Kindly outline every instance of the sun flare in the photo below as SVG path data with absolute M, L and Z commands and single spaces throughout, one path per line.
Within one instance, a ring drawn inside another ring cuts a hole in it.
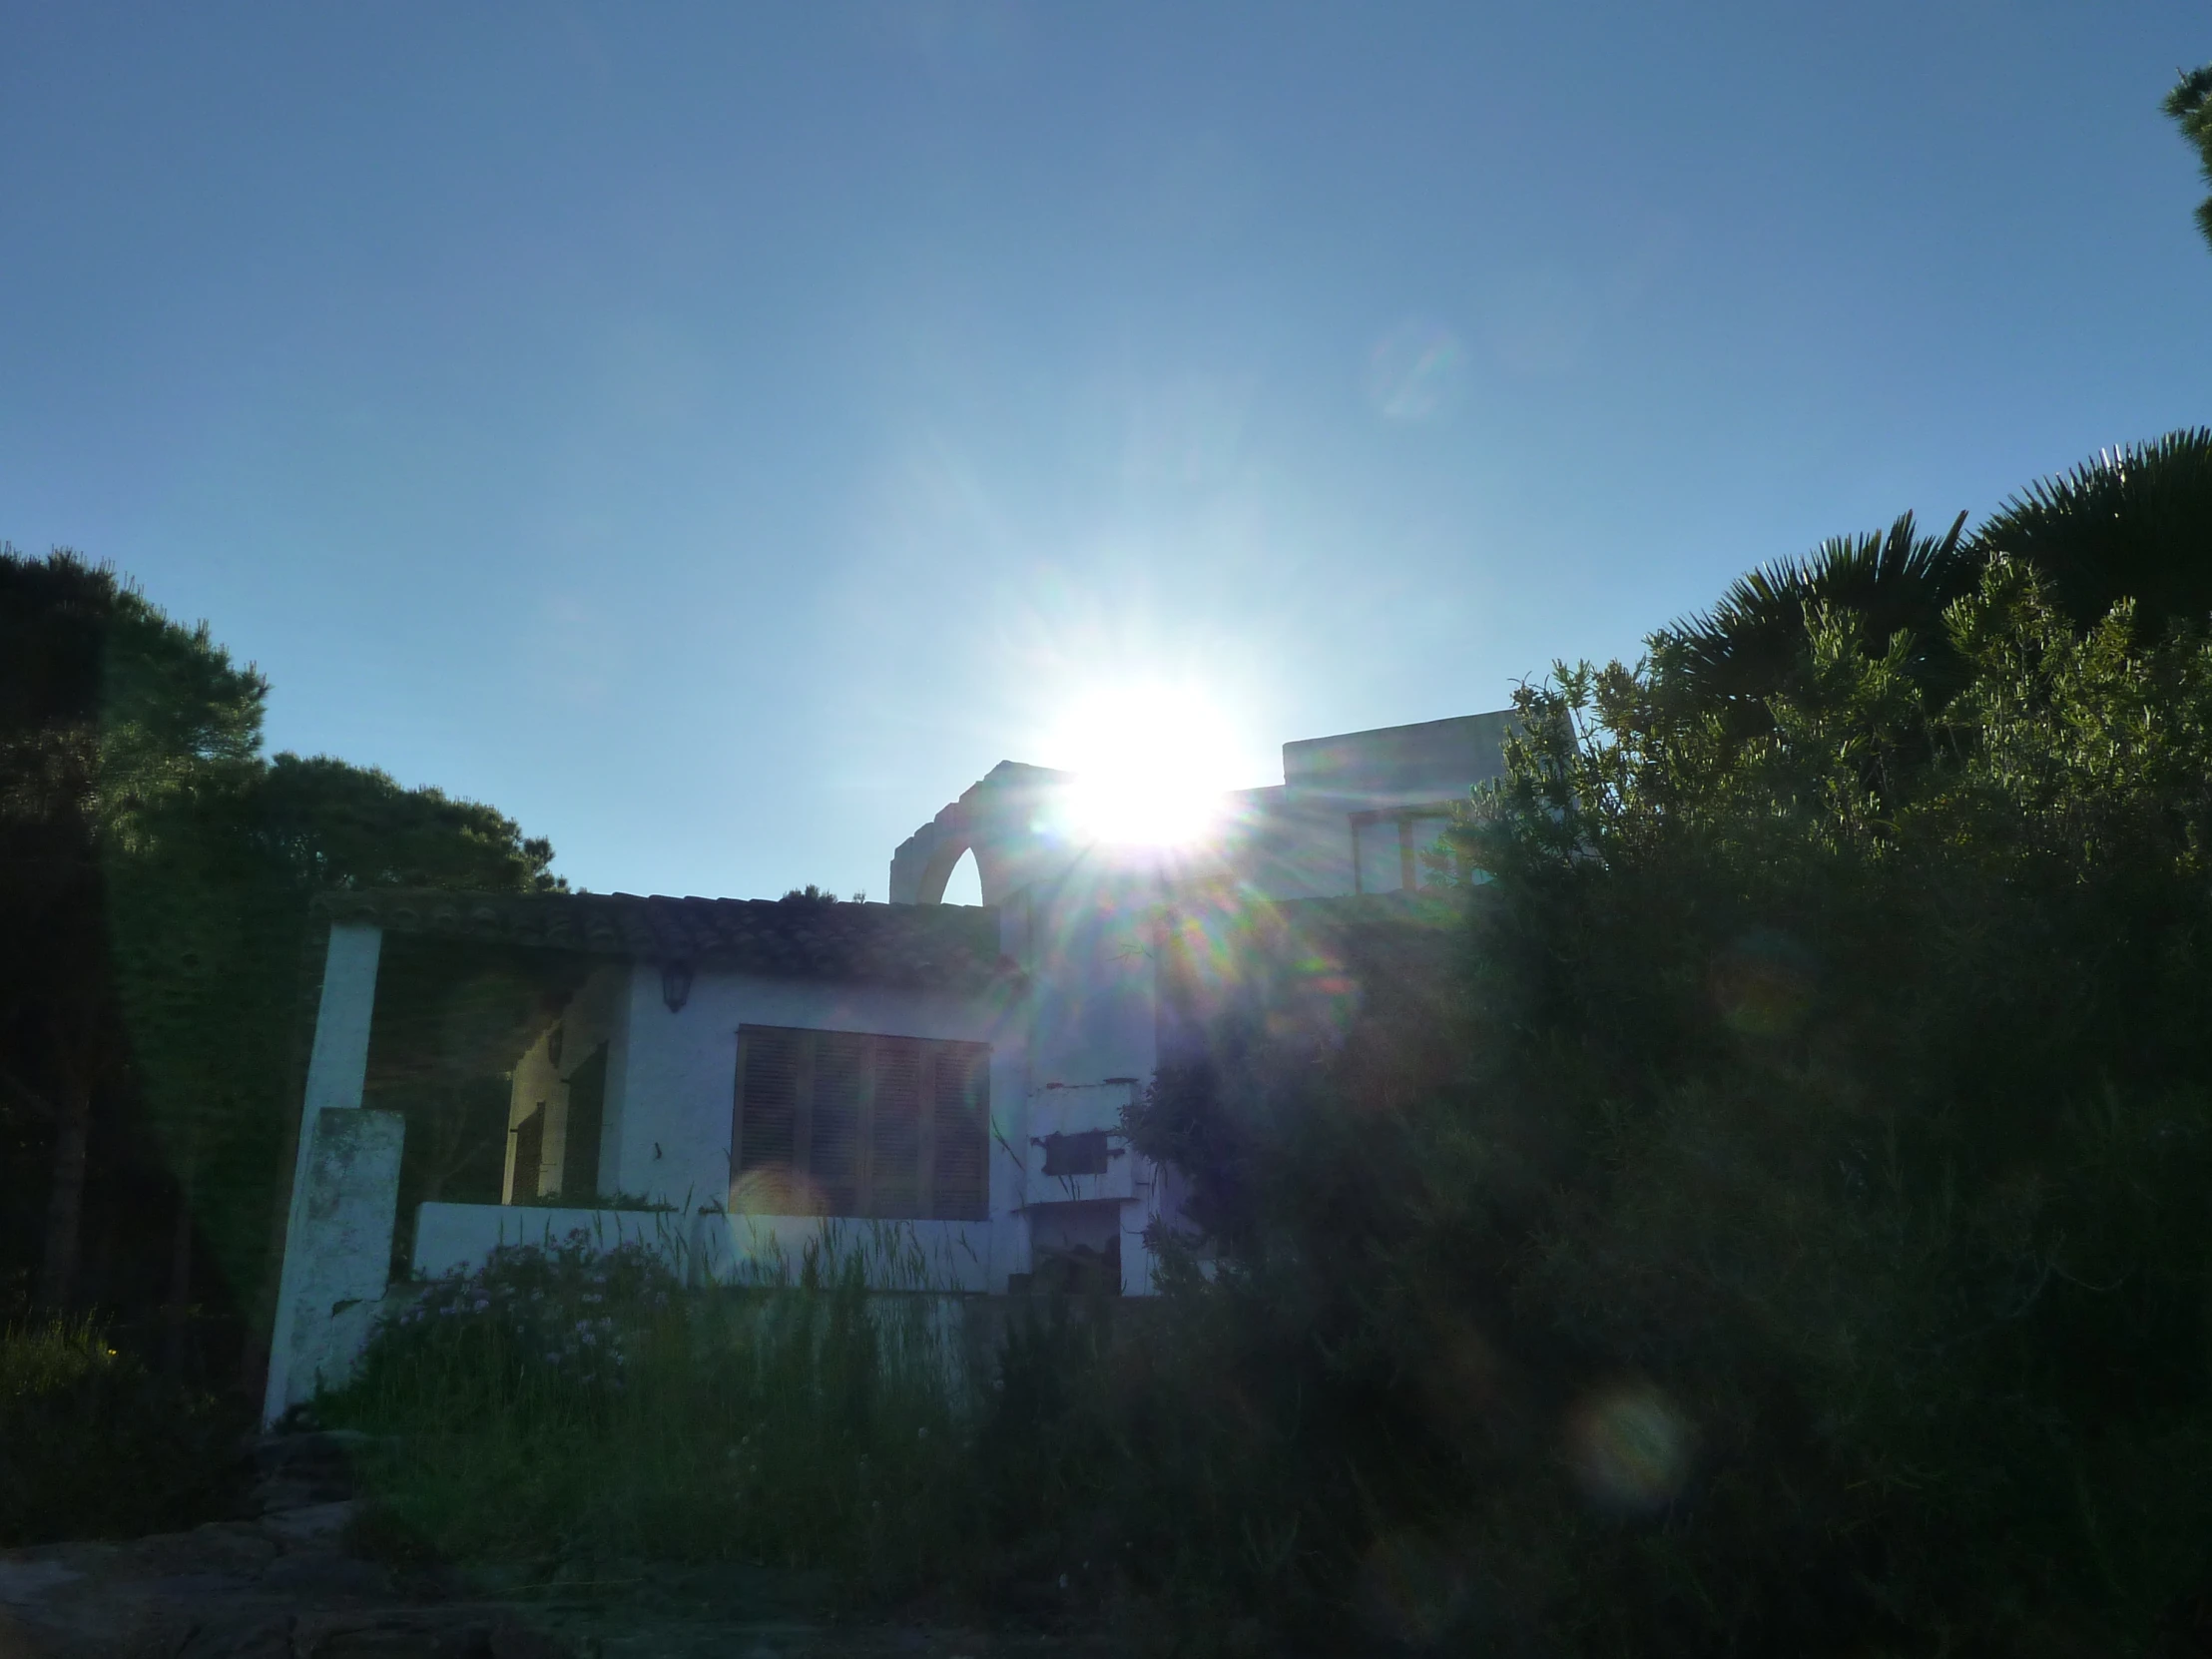
M 1149 684 L 1099 690 L 1077 702 L 1063 722 L 1052 750 L 1074 775 L 1069 802 L 1070 830 L 1081 838 L 1103 842 L 1165 846 L 1198 840 L 1218 822 L 1237 762 L 1230 724 L 1207 696 L 1189 687 Z

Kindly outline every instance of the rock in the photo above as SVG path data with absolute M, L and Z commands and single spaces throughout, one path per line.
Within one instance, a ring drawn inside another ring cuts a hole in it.
M 491 1622 L 480 1617 L 457 1616 L 439 1609 L 408 1608 L 358 1614 L 301 1616 L 292 1631 L 292 1652 L 306 1659 L 488 1659 Z
M 251 1580 L 277 1555 L 278 1545 L 254 1524 L 241 1522 L 211 1522 L 183 1533 L 151 1535 L 121 1547 L 138 1571 L 157 1577 L 221 1575 Z
M 891 1625 L 792 1617 L 803 1609 L 835 1607 L 831 1585 L 811 1575 L 715 1566 L 602 1561 L 559 1596 L 547 1599 L 542 1569 L 527 1573 L 409 1573 L 352 1555 L 342 1521 L 351 1505 L 337 1502 L 249 1523 L 219 1523 L 122 1544 L 86 1542 L 0 1552 L 0 1659 L 927 1659 L 930 1654 L 998 1655 L 998 1659 L 1091 1659 L 1111 1651 L 1099 1643 L 949 1629 L 928 1619 Z
M 548 1635 L 511 1620 L 505 1620 L 489 1631 L 488 1650 L 491 1659 L 570 1659 L 573 1649 Z
M 382 1566 L 331 1551 L 311 1550 L 281 1555 L 262 1573 L 257 1586 L 263 1593 L 281 1595 L 297 1604 L 324 1601 L 372 1600 L 391 1596 L 393 1586 L 390 1572 Z
M 259 1525 L 264 1532 L 289 1548 L 315 1541 L 336 1539 L 352 1519 L 358 1506 L 353 1499 L 306 1505 L 264 1515 Z
M 356 1491 L 355 1460 L 388 1442 L 354 1429 L 319 1429 L 310 1431 L 273 1433 L 262 1436 L 253 1446 L 252 1457 L 259 1479 L 249 1498 L 255 1512 L 264 1513 L 304 1507 L 353 1497 Z
M 198 1626 L 177 1653 L 177 1659 L 293 1659 L 294 1650 L 291 1637 L 293 1620 L 290 1614 L 273 1614 L 264 1609 L 225 1619 L 220 1618 Z
M 354 1457 L 383 1443 L 377 1436 L 351 1429 L 330 1429 L 301 1432 L 273 1432 L 260 1437 L 253 1448 L 256 1467 L 266 1474 L 309 1463 L 342 1466 Z
M 0 1604 L 27 1604 L 41 1599 L 49 1592 L 84 1577 L 84 1573 L 61 1559 L 0 1560 Z
M 253 1512 L 263 1514 L 352 1498 L 355 1489 L 350 1477 L 310 1479 L 277 1476 L 258 1483 L 249 1493 L 249 1506 Z

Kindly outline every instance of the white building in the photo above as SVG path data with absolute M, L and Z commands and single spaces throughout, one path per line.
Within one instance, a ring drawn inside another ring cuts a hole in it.
M 889 1229 L 915 1278 L 938 1290 L 1000 1294 L 1076 1262 L 1139 1295 L 1152 1285 L 1147 1229 L 1176 1217 L 1174 1181 L 1122 1145 L 1121 1114 L 1147 1084 L 1219 951 L 1206 940 L 1247 939 L 1305 913 L 1400 913 L 1403 894 L 1448 878 L 1433 843 L 1470 787 L 1498 775 L 1510 715 L 1492 714 L 1286 744 L 1283 784 L 1233 795 L 1215 830 L 1195 846 L 1136 850 L 1087 842 L 1073 817 L 1069 775 L 1005 762 L 901 843 L 890 861 L 890 903 L 365 890 L 328 894 L 329 942 L 305 1094 L 266 1408 L 271 1418 L 348 1369 L 381 1309 L 396 1235 L 419 1276 L 479 1263 L 494 1245 L 559 1237 L 576 1227 L 665 1248 L 696 1281 L 737 1279 L 793 1257 L 827 1226 Z M 401 1202 L 405 1119 L 362 1105 L 376 1047 L 409 1043 L 469 1055 L 509 1077 L 508 1140 L 499 1203 Z M 431 942 L 459 968 L 420 1016 L 389 960 Z M 981 906 L 942 904 L 947 878 L 971 850 L 981 878 Z

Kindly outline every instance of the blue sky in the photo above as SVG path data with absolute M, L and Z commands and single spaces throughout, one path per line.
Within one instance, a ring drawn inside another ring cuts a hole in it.
M 2212 417 L 2212 256 L 2192 227 L 2195 167 L 2156 105 L 2180 67 L 2212 58 L 2212 15 L 2196 0 L 1705 5 L 669 5 L 40 6 L 0 1 L 0 538 L 107 558 L 272 676 L 271 745 L 335 755 L 494 804 L 555 842 L 568 876 L 594 888 L 759 895 L 809 880 L 881 894 L 891 846 L 1000 758 L 1071 763 L 1070 708 L 1208 706 L 1233 784 L 1271 782 L 1282 740 L 1494 708 L 1553 659 L 1633 653 L 1647 629 L 1710 601 L 1740 569 L 1913 510 L 1943 521 L 2108 445 Z

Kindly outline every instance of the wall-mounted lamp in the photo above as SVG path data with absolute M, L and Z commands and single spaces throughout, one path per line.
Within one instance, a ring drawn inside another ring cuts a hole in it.
M 688 1000 L 693 985 L 694 971 L 689 962 L 673 961 L 663 965 L 663 987 L 664 1001 L 672 1013 L 680 1010 Z

